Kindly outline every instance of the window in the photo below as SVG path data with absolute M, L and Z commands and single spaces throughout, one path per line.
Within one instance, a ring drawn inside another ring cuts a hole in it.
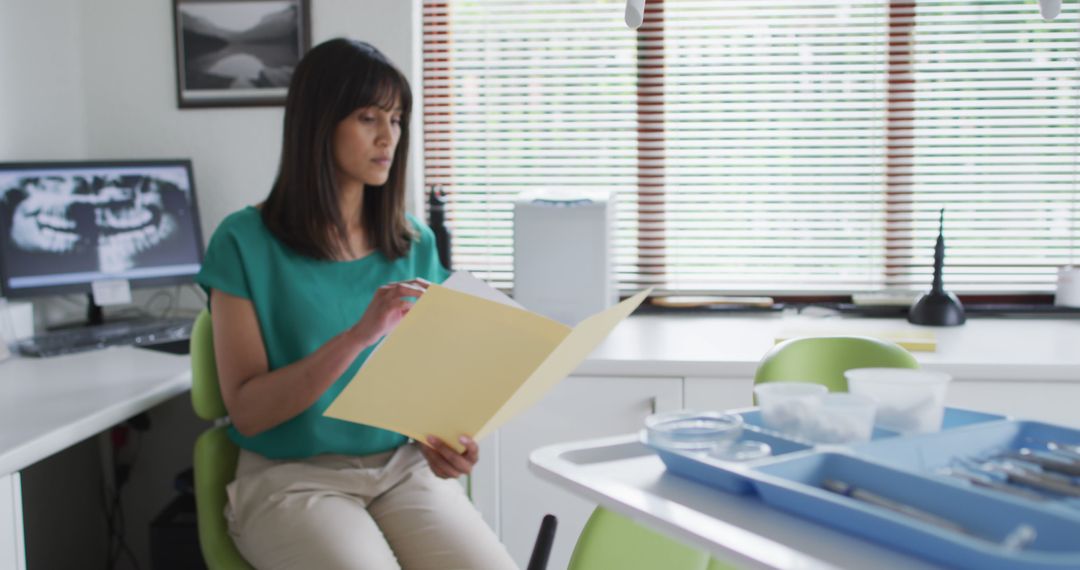
M 885 288 L 926 288 L 941 208 L 945 208 L 946 284 L 952 291 L 975 294 L 1024 294 L 1052 292 L 1057 266 L 1079 260 L 1077 187 L 1080 134 L 1080 36 L 1074 4 L 1053 22 L 1041 21 L 1034 3 L 1018 0 L 787 0 L 775 4 L 749 0 L 649 0 L 645 24 L 635 33 L 621 24 L 623 0 L 424 0 L 425 175 L 427 183 L 447 189 L 454 234 L 454 264 L 505 288 L 512 286 L 512 200 L 521 190 L 542 189 L 612 189 L 618 198 L 617 273 L 626 293 L 651 284 L 661 292 L 698 293 L 840 294 Z

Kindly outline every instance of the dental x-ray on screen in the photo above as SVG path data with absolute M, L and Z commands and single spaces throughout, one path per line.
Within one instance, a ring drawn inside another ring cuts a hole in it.
M 0 164 L 0 274 L 5 295 L 88 290 L 91 282 L 106 279 L 127 279 L 146 284 L 188 282 L 201 263 L 201 238 L 189 161 L 158 161 L 137 163 L 58 163 Z

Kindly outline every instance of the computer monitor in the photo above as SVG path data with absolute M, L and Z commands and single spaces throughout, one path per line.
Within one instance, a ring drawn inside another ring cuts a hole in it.
M 132 287 L 159 286 L 190 283 L 200 267 L 203 249 L 191 163 L 187 160 L 0 163 L 0 290 L 9 298 L 83 292 L 90 295 L 94 281 L 127 279 Z M 90 321 L 100 321 L 100 311 L 90 313 Z

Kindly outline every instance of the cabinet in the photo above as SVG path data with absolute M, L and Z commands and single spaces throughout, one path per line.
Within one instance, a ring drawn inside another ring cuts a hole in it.
M 954 379 L 948 388 L 946 404 L 950 406 L 961 407 L 1013 416 L 1018 418 L 1063 425 L 1080 428 L 1080 415 L 1076 411 L 1075 405 L 1080 402 L 1080 384 L 1069 382 L 1052 382 L 1022 381 L 1004 382 L 1000 381 L 960 380 Z
M 25 553 L 23 549 L 23 537 L 21 487 L 19 473 L 0 476 L 0 568 L 9 568 L 13 570 L 25 570 Z
M 474 477 L 474 498 L 480 506 L 490 504 L 484 497 L 494 487 L 498 496 L 496 522 L 502 540 L 520 567 L 527 565 L 543 514 L 550 513 L 558 517 L 558 528 L 548 568 L 566 568 L 578 536 L 595 505 L 536 478 L 528 469 L 528 457 L 532 450 L 555 443 L 622 434 L 642 429 L 644 417 L 655 411 L 668 411 L 682 408 L 682 378 L 643 378 L 571 376 L 561 383 L 538 404 L 502 427 L 487 443 L 489 454 L 493 445 L 496 449 L 495 481 L 486 480 L 491 469 L 481 469 Z
M 703 411 L 720 411 L 753 406 L 753 379 L 748 377 L 717 378 L 689 377 L 684 379 L 684 388 L 685 406 L 691 409 Z

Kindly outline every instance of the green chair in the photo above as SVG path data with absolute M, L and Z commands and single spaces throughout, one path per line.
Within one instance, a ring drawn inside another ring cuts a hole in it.
M 710 559 L 708 553 L 687 545 L 641 526 L 629 519 L 598 506 L 594 511 L 579 536 L 567 570 L 705 570 L 709 568 L 723 568 L 719 566 L 709 566 Z
M 239 449 L 227 436 L 226 410 L 221 396 L 214 353 L 212 324 L 209 312 L 204 309 L 196 319 L 190 336 L 190 349 L 192 376 L 191 398 L 195 413 L 202 419 L 215 422 L 215 426 L 205 431 L 197 438 L 194 449 L 194 480 L 199 540 L 206 566 L 211 570 L 248 570 L 252 568 L 241 556 L 228 533 L 224 512 L 227 499 L 225 488 L 234 478 Z
M 737 567 L 724 562 L 722 562 L 714 558 L 711 558 L 707 567 L 706 566 L 706 570 L 735 570 Z
M 907 350 L 893 343 L 868 337 L 846 336 L 830 337 L 807 337 L 790 339 L 775 346 L 764 356 L 756 369 L 754 384 L 777 381 L 802 381 L 823 384 L 832 392 L 847 392 L 847 383 L 843 373 L 849 369 L 868 367 L 903 368 L 918 368 L 918 362 Z

